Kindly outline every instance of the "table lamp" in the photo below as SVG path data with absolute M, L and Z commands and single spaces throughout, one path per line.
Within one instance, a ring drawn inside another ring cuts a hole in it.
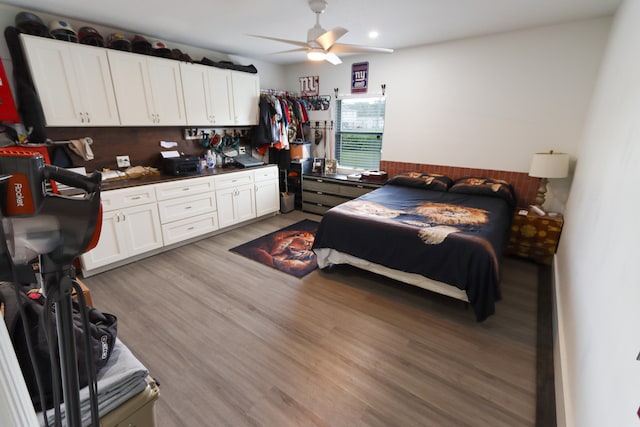
M 565 153 L 556 153 L 552 150 L 547 153 L 538 153 L 534 154 L 529 171 L 529 176 L 534 177 L 541 178 L 535 201 L 536 205 L 532 206 L 539 214 L 544 215 L 545 213 L 542 207 L 545 201 L 545 196 L 547 189 L 548 178 L 563 178 L 568 176 L 569 164 L 569 156 Z

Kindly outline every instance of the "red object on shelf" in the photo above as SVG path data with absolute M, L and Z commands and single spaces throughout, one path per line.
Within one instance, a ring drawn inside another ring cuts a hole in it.
M 0 122 L 10 124 L 20 123 L 20 118 L 16 107 L 2 62 L 0 60 Z

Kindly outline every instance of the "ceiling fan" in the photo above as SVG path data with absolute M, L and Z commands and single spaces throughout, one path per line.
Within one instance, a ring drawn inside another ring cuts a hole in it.
M 265 36 L 253 35 L 255 37 L 291 44 L 299 47 L 295 49 L 276 53 L 302 52 L 306 51 L 308 60 L 317 61 L 325 60 L 335 65 L 342 63 L 337 54 L 344 53 L 392 53 L 394 49 L 380 48 L 348 44 L 336 43 L 337 40 L 346 34 L 348 30 L 341 27 L 337 27 L 327 31 L 319 24 L 319 17 L 325 10 L 328 4 L 326 0 L 307 0 L 311 9 L 316 15 L 316 22 L 314 26 L 308 30 L 307 37 L 307 42 L 296 41 Z

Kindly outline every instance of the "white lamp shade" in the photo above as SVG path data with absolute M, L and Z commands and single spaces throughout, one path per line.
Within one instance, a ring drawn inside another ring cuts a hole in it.
M 568 176 L 569 168 L 569 156 L 565 153 L 555 153 L 552 151 L 548 153 L 538 153 L 534 154 L 529 172 L 529 176 L 543 178 L 563 178 Z

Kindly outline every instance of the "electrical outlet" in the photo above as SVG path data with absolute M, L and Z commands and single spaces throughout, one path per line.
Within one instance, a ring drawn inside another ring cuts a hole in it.
M 246 154 L 246 147 L 242 146 L 240 147 L 239 148 L 239 154 Z
M 128 155 L 124 155 L 126 156 L 116 156 L 116 159 L 118 167 L 122 168 L 123 167 L 130 167 L 130 159 Z

